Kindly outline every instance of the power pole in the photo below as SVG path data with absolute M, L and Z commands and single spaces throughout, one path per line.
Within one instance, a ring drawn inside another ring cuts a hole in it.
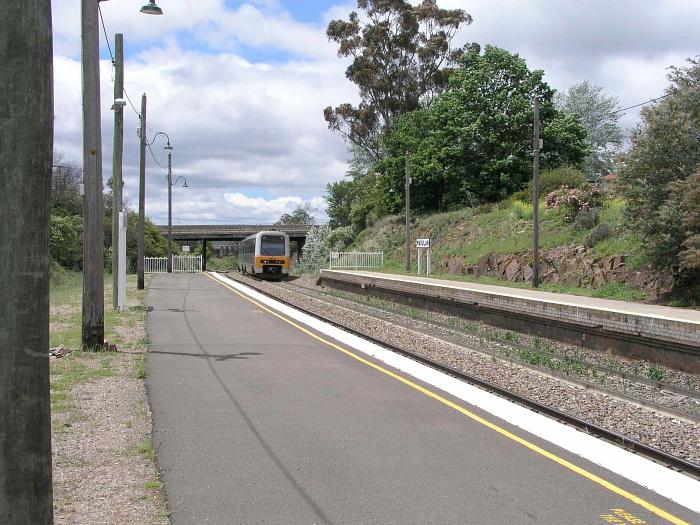
M 112 191 L 113 195 L 112 212 L 112 300 L 114 309 L 118 309 L 119 267 L 119 214 L 122 210 L 122 165 L 123 143 L 123 106 L 116 101 L 123 99 L 123 83 L 124 79 L 123 58 L 123 35 L 118 33 L 115 36 L 115 57 L 114 104 L 113 108 L 114 112 L 113 166 L 112 177 Z
M 2 293 L 0 304 L 0 523 L 5 525 L 34 524 L 49 524 L 53 522 L 52 500 L 50 403 L 49 388 L 49 232 L 53 135 L 53 73 L 51 0 L 3 0 L 0 4 L 0 89 L 0 239 L 0 289 Z
M 409 273 L 411 269 L 410 252 L 411 254 L 410 235 L 410 186 L 411 182 L 410 169 L 410 161 L 409 154 L 407 151 L 405 154 L 405 234 L 406 238 L 405 257 L 405 270 Z
M 172 148 L 168 138 L 168 143 L 166 147 L 168 154 L 168 172 L 167 176 L 168 190 L 168 226 L 167 249 L 167 269 L 168 273 L 172 273 Z
M 539 178 L 539 155 L 541 146 L 540 141 L 539 98 L 535 93 L 534 102 L 533 151 L 533 275 L 532 286 L 536 289 L 539 285 L 539 187 L 540 183 Z
M 103 198 L 102 175 L 100 96 L 98 10 L 98 3 L 94 0 L 82 0 L 82 70 L 83 92 L 83 152 L 84 194 L 83 207 L 84 217 L 83 272 L 82 337 L 82 345 L 86 348 L 101 347 L 104 343 L 104 263 Z
M 137 288 L 142 291 L 145 287 L 144 274 L 145 238 L 144 239 L 145 221 L 145 187 L 146 135 L 146 94 L 142 94 L 139 136 L 140 140 L 140 166 L 139 189 L 139 210 L 137 252 Z

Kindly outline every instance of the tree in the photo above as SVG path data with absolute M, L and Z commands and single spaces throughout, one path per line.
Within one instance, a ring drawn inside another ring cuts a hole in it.
M 76 270 L 82 269 L 82 232 L 83 224 L 82 217 L 75 215 L 52 215 L 50 219 L 50 239 L 49 248 L 52 261 L 67 269 Z
M 167 239 L 161 234 L 159 230 L 147 216 L 146 216 L 144 230 L 144 251 L 145 257 L 166 257 Z M 127 210 L 127 238 L 126 242 L 127 246 L 127 270 L 131 272 L 135 272 L 137 268 L 137 243 L 138 221 L 138 214 L 132 210 Z
M 51 190 L 52 210 L 52 214 L 69 215 L 82 215 L 82 198 L 79 193 L 79 185 L 82 178 L 82 170 L 79 165 L 73 162 L 66 162 L 64 153 L 55 153 L 54 156 L 52 172 L 52 186 Z
M 286 213 L 282 215 L 276 224 L 293 224 L 312 225 L 315 223 L 315 219 L 313 215 L 314 210 L 309 202 L 299 206 L 295 210 L 290 213 Z
M 329 248 L 327 242 L 327 238 L 330 232 L 330 228 L 326 225 L 314 225 L 308 231 L 304 248 L 304 254 L 300 265 L 302 272 L 316 272 L 326 264 L 329 252 Z
M 390 128 L 397 117 L 418 108 L 422 102 L 427 102 L 446 87 L 451 67 L 464 49 L 451 50 L 451 41 L 461 25 L 471 23 L 471 16 L 460 9 L 451 10 L 438 8 L 436 0 L 424 0 L 415 6 L 404 0 L 358 0 L 357 4 L 362 13 L 351 12 L 348 20 L 332 20 L 327 27 L 328 39 L 338 44 L 338 57 L 349 57 L 353 59 L 346 71 L 346 77 L 358 86 L 361 99 L 359 106 L 346 103 L 334 108 L 327 106 L 323 112 L 329 128 L 338 132 L 376 161 L 381 158 L 380 134 Z
M 351 222 L 350 214 L 355 194 L 355 185 L 353 180 L 347 179 L 327 184 L 326 189 L 327 214 L 329 218 L 329 226 L 333 229 L 340 227 L 350 226 Z
M 449 88 L 434 99 L 430 107 L 411 112 L 398 119 L 391 135 L 387 140 L 388 157 L 379 166 L 382 176 L 380 182 L 382 198 L 390 209 L 398 213 L 403 206 L 405 153 L 409 151 L 412 176 L 412 206 L 417 212 L 440 210 L 498 200 L 522 188 L 530 178 L 532 161 L 533 97 L 538 96 L 540 100 L 541 135 L 545 145 L 541 153 L 541 165 L 543 169 L 567 165 L 578 166 L 586 156 L 585 131 L 576 116 L 566 115 L 556 110 L 553 101 L 554 91 L 542 80 L 543 71 L 530 71 L 522 58 L 505 50 L 487 45 L 483 53 L 475 49 L 464 54 L 449 80 Z
M 628 204 L 627 211 L 628 223 L 644 242 L 643 248 L 658 269 L 673 274 L 678 285 L 684 285 L 698 278 L 697 269 L 690 268 L 683 260 L 691 255 L 683 255 L 684 251 L 693 245 L 693 237 L 697 232 L 697 222 L 682 210 L 689 195 L 698 195 L 697 178 L 690 178 L 700 167 L 700 149 L 697 144 L 700 133 L 700 59 L 688 59 L 689 66 L 683 68 L 673 67 L 668 77 L 671 83 L 664 99 L 645 108 L 641 111 L 642 123 L 631 136 L 632 149 L 624 156 L 620 176 L 621 188 Z M 690 203 L 690 208 L 697 209 L 698 205 L 697 201 Z M 690 217 L 685 224 L 684 217 Z
M 583 164 L 583 169 L 590 181 L 608 173 L 612 170 L 614 158 L 622 144 L 622 134 L 618 122 L 620 117 L 618 100 L 605 94 L 602 87 L 594 85 L 585 81 L 569 88 L 567 92 L 557 94 L 556 101 L 557 108 L 567 114 L 578 115 L 581 123 L 587 132 L 587 140 L 589 147 L 589 153 Z

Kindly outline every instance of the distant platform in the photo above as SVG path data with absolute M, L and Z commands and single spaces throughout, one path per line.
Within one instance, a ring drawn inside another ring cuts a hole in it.
M 595 298 L 465 282 L 367 271 L 321 270 L 321 279 L 324 284 L 334 287 L 372 295 L 428 309 L 448 312 L 496 326 L 634 358 L 644 359 L 695 373 L 700 373 L 700 311 Z

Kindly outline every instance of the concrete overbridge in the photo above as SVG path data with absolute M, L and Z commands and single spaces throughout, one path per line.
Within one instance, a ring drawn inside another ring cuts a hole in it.
M 305 242 L 310 226 L 303 224 L 249 224 L 227 225 L 179 225 L 172 225 L 172 240 L 181 244 L 188 241 L 201 242 L 204 248 L 209 241 L 240 241 L 253 234 L 263 231 L 279 231 L 287 233 L 291 241 L 295 243 L 297 256 L 301 256 Z M 168 225 L 156 225 L 162 235 L 168 237 Z M 206 270 L 206 249 L 203 249 L 203 269 Z

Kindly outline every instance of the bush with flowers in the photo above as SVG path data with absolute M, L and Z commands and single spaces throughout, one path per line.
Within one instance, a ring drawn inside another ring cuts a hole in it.
M 563 220 L 568 223 L 573 222 L 579 213 L 600 207 L 603 201 L 603 195 L 601 191 L 593 187 L 587 188 L 562 188 L 548 193 L 545 198 L 545 204 L 548 209 L 560 209 L 564 211 Z

